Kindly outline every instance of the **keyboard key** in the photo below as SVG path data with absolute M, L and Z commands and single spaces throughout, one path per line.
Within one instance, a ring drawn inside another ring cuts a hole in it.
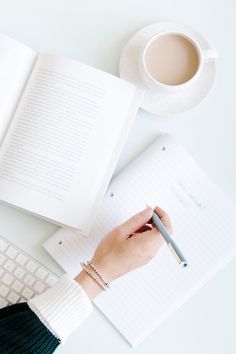
M 5 273 L 2 278 L 2 282 L 7 285 L 10 285 L 13 281 L 14 279 L 12 275 L 7 273 Z
M 26 287 L 27 288 L 23 288 L 25 289 L 23 290 L 21 295 L 27 299 L 28 300 L 33 296 L 34 292 L 30 289 Z
M 7 301 L 0 297 L 0 309 L 6 307 L 8 305 Z
M 11 291 L 7 298 L 12 304 L 18 303 L 16 302 L 19 300 L 20 296 L 13 291 Z
M 39 279 L 44 280 L 46 276 L 48 273 L 48 272 L 40 267 L 40 269 L 39 267 L 35 274 Z
M 18 252 L 17 251 L 13 246 L 9 246 L 6 252 L 6 254 L 8 257 L 13 259 L 14 258 L 15 258 Z
M 6 257 L 2 254 L 0 254 L 0 265 L 2 265 L 6 259 Z
M 8 294 L 9 290 L 9 288 L 2 284 L 1 286 L 0 284 L 0 294 L 3 298 L 4 297 Z
M 51 274 L 49 274 L 45 281 L 45 283 L 51 287 L 52 286 L 57 282 L 57 278 L 53 277 Z
M 43 282 L 37 281 L 33 288 L 35 290 L 39 293 L 42 293 L 45 289 L 46 288 L 45 284 L 41 283 Z
M 7 242 L 6 242 L 2 239 L 0 239 L 0 251 L 3 252 L 4 252 L 8 245 Z
M 13 261 L 8 259 L 5 263 L 4 266 L 5 269 L 10 272 L 13 272 L 14 268 L 15 270 L 16 265 Z
M 34 277 L 29 274 L 27 274 L 24 279 L 24 281 L 23 279 L 24 283 L 28 285 L 28 286 L 32 286 L 33 284 L 36 280 Z
M 24 266 L 27 261 L 27 257 L 24 255 L 20 253 L 20 254 L 17 255 L 16 259 L 15 259 L 18 264 Z
M 36 294 L 40 294 L 46 290 L 47 288 L 52 286 L 56 283 L 58 279 L 40 264 L 14 245 L 10 244 L 0 236 L 0 309 L 11 304 L 25 302 L 31 298 Z
M 15 280 L 12 286 L 12 289 L 15 290 L 15 291 L 20 293 L 22 290 L 24 286 L 23 283 L 19 282 L 21 281 Z
M 31 261 L 30 261 L 26 264 L 25 268 L 32 273 L 34 273 L 37 268 L 37 264 Z
M 22 278 L 26 272 L 22 268 L 18 267 L 17 267 L 14 272 L 14 274 L 18 279 L 22 279 Z

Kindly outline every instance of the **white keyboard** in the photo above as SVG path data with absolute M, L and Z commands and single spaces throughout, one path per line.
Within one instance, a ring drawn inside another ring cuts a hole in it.
M 8 241 L 0 235 L 0 309 L 9 305 L 26 301 L 38 294 L 42 293 L 49 287 L 53 286 L 59 278 L 23 251 Z

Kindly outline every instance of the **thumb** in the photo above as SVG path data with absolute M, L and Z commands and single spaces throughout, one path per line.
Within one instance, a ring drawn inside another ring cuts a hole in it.
M 124 223 L 120 225 L 121 234 L 125 236 L 129 235 L 135 232 L 148 222 L 152 218 L 153 214 L 153 209 L 151 208 L 147 208 L 142 211 L 138 213 L 129 219 Z

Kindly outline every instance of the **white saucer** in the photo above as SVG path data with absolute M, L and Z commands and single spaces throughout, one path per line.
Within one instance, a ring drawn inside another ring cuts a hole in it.
M 183 89 L 178 93 L 165 93 L 156 91 L 154 92 L 146 88 L 139 76 L 137 60 L 140 48 L 154 35 L 165 30 L 180 31 L 191 37 L 197 41 L 202 49 L 209 49 L 210 47 L 206 40 L 196 31 L 190 27 L 184 25 L 172 23 L 157 23 L 148 26 L 140 30 L 131 38 L 123 49 L 121 54 L 119 67 L 120 77 L 135 84 L 137 86 L 145 91 L 144 97 L 140 106 L 145 110 L 151 113 L 159 115 L 168 115 L 185 111 L 198 104 L 208 93 L 215 79 L 215 60 L 205 63 L 201 74 L 192 87 L 190 87 Z

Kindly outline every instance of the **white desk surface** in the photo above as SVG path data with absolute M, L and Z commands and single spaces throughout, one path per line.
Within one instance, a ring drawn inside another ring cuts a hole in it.
M 119 56 L 122 48 L 131 35 L 144 26 L 157 21 L 174 21 L 188 24 L 200 31 L 219 52 L 216 82 L 208 97 L 198 106 L 190 111 L 173 117 L 158 118 L 142 111 L 139 112 L 118 165 L 117 171 L 141 151 L 163 131 L 171 133 L 180 140 L 219 186 L 236 201 L 236 98 L 235 94 L 236 74 L 235 68 L 236 58 L 236 23 L 235 19 L 236 3 L 232 0 L 200 0 L 196 1 L 182 0 L 121 0 L 117 1 L 105 0 L 42 0 L 38 1 L 26 0 L 0 0 L 0 33 L 4 33 L 24 42 L 39 52 L 47 52 L 56 53 L 83 61 L 113 74 L 117 74 Z M 190 354 L 235 354 L 236 350 L 235 338 L 236 296 L 236 261 L 234 261 L 210 281 L 206 286 L 134 351 L 137 354 Z M 119 354 L 131 353 L 132 349 L 96 308 L 90 318 L 73 334 L 64 347 L 58 348 L 57 353 L 76 354 Z M 0 204 L 0 233 L 4 235 L 30 253 L 47 266 L 61 274 L 61 271 L 41 247 L 42 242 L 56 229 L 53 225 Z

